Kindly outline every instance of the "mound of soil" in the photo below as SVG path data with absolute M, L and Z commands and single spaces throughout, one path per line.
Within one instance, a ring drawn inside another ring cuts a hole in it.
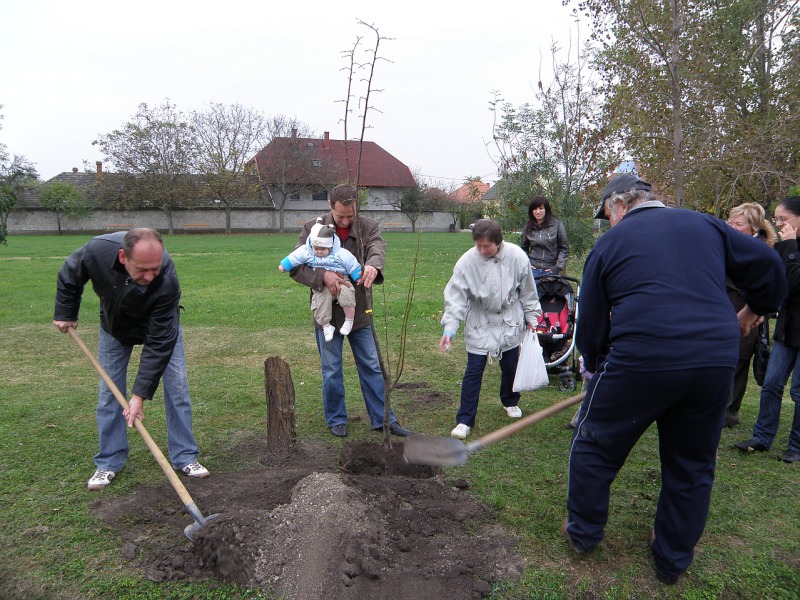
M 184 537 L 183 528 L 192 522 L 169 484 L 137 489 L 125 497 L 98 501 L 92 509 L 106 523 L 120 532 L 122 558 L 139 562 L 148 578 L 155 581 L 214 578 L 264 590 L 268 594 L 289 599 L 412 598 L 447 597 L 451 600 L 480 598 L 489 594 L 495 581 L 519 579 L 524 565 L 514 552 L 516 542 L 495 522 L 493 512 L 469 493 L 465 480 L 449 481 L 434 469 L 406 464 L 402 459 L 403 442 L 394 442 L 392 450 L 370 443 L 346 443 L 341 450 L 331 446 L 299 444 L 287 453 L 268 453 L 265 442 L 253 441 L 236 450 L 244 456 L 261 456 L 257 466 L 235 473 L 214 472 L 210 478 L 198 481 L 183 479 L 195 502 L 205 516 L 220 513 L 196 533 L 194 543 Z

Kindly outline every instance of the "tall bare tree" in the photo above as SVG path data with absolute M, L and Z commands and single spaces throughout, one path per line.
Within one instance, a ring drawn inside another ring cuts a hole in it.
M 260 180 L 246 168 L 248 162 L 264 144 L 266 128 L 266 120 L 260 112 L 237 104 L 225 105 L 219 103 L 211 102 L 208 109 L 202 112 L 193 112 L 191 117 L 197 148 L 196 161 L 196 170 L 202 177 L 211 198 L 224 204 L 226 215 L 226 233 L 231 233 L 231 212 L 233 207 L 243 200 L 250 200 L 258 196 L 260 189 Z
M 118 171 L 112 185 L 107 187 L 100 186 L 101 198 L 108 202 L 123 208 L 156 206 L 167 215 L 169 233 L 174 233 L 173 210 L 177 208 L 187 208 L 195 205 L 201 192 L 193 169 L 196 162 L 196 147 L 191 122 L 166 98 L 162 103 L 154 107 L 141 103 L 135 116 L 121 128 L 99 137 L 92 144 L 97 145 Z

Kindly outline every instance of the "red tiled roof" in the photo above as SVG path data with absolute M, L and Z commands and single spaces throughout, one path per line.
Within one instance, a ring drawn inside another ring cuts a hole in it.
M 450 197 L 460 203 L 468 203 L 477 201 L 490 189 L 490 185 L 479 181 L 470 181 L 457 189 L 450 194 Z
M 361 163 L 359 181 L 360 186 L 377 187 L 411 187 L 416 184 L 411 171 L 407 166 L 374 142 L 365 141 L 361 145 Z M 341 175 L 345 173 L 345 166 L 349 159 L 351 179 L 355 183 L 359 154 L 359 142 L 328 139 L 327 134 L 325 139 L 297 138 L 297 143 L 312 150 L 321 162 L 340 166 Z M 285 146 L 290 138 L 276 138 L 261 150 L 253 159 L 257 164 L 268 157 L 275 147 Z M 342 181 L 327 182 L 337 184 Z

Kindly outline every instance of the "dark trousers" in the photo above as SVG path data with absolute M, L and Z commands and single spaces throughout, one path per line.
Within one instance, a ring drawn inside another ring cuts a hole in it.
M 487 361 L 487 355 L 474 354 L 467 352 L 467 364 L 462 381 L 460 404 L 456 419 L 457 424 L 465 424 L 470 427 L 474 426 L 484 371 Z M 501 372 L 500 397 L 503 406 L 517 406 L 521 394 L 513 391 L 513 386 L 519 354 L 519 346 L 503 352 L 499 360 Z
M 655 514 L 653 556 L 659 571 L 668 577 L 681 575 L 691 563 L 695 547 L 704 529 L 708 513 L 714 476 L 716 454 L 732 382 L 733 368 L 708 368 L 661 372 L 631 372 L 607 363 L 590 381 L 574 432 L 570 457 L 568 493 L 568 531 L 574 543 L 588 551 L 602 540 L 608 515 L 610 487 L 634 445 L 653 422 L 657 423 L 661 469 L 661 490 Z
M 725 426 L 731 427 L 739 424 L 739 413 L 744 395 L 748 384 L 750 373 L 751 360 L 754 354 L 758 335 L 757 327 L 751 331 L 748 335 L 740 338 L 740 346 L 739 359 L 734 374 L 734 380 L 726 410 Z

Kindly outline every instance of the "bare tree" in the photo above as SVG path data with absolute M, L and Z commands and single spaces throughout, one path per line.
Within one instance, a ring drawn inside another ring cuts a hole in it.
M 383 37 L 374 25 L 358 20 L 358 23 L 370 29 L 375 37 L 374 47 L 366 49 L 368 59 L 363 63 L 356 60 L 362 38 L 358 37 L 352 48 L 342 53 L 349 63 L 347 94 L 345 102 L 344 132 L 347 140 L 348 122 L 354 97 L 353 83 L 360 71 L 366 71 L 360 80 L 364 85 L 364 94 L 358 97 L 356 104 L 360 111 L 358 117 L 360 124 L 359 151 L 358 157 L 350 157 L 346 152 L 346 160 L 349 183 L 358 187 L 361 169 L 361 155 L 368 119 L 369 110 L 373 109 L 371 102 L 371 94 L 382 91 L 373 87 L 375 69 L 378 62 L 387 60 L 379 54 L 381 41 L 392 39 Z M 416 279 L 416 268 L 419 255 L 420 238 L 418 233 L 416 251 L 401 325 L 400 342 L 396 371 L 393 377 L 384 357 L 374 325 L 371 321 L 371 329 L 384 381 L 384 446 L 389 449 L 392 447 L 389 425 L 389 417 L 391 409 L 391 392 L 403 372 L 409 314 L 412 306 Z M 364 265 L 365 253 L 360 228 L 358 203 L 355 203 L 355 224 L 357 237 L 361 242 L 358 255 L 359 261 Z M 366 291 L 367 303 L 367 313 L 372 322 L 372 289 L 368 287 Z M 386 320 L 384 329 L 388 338 L 388 328 Z M 354 170 L 351 164 L 351 159 L 356 161 Z
M 417 222 L 423 212 L 432 212 L 438 208 L 438 197 L 428 193 L 428 190 L 424 183 L 423 178 L 418 172 L 413 174 L 416 185 L 405 188 L 399 188 L 387 195 L 386 202 L 392 207 L 406 216 L 411 224 L 412 232 L 416 232 L 417 228 Z
M 226 216 L 226 233 L 231 233 L 231 210 L 239 202 L 257 197 L 260 189 L 260 181 L 256 175 L 250 173 L 246 166 L 251 157 L 263 146 L 266 129 L 266 120 L 260 112 L 237 104 L 225 105 L 219 103 L 211 102 L 208 109 L 202 112 L 193 112 L 191 117 L 197 148 L 196 161 L 196 170 L 204 180 L 210 197 L 224 205 Z

